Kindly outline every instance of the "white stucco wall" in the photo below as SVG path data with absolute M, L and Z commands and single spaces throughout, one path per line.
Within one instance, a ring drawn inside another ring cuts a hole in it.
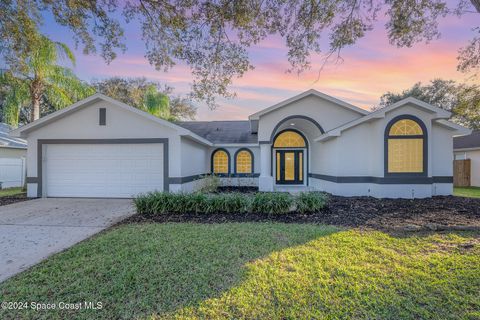
M 366 122 L 342 132 L 340 136 L 320 144 L 312 150 L 313 157 L 324 160 L 328 168 L 324 167 L 320 161 L 311 167 L 313 173 L 341 176 L 365 176 L 384 177 L 384 135 L 387 124 L 394 118 L 401 115 L 413 115 L 420 119 L 426 126 L 428 138 L 428 176 L 452 176 L 452 131 L 435 124 L 432 128 L 432 118 L 431 114 L 412 106 L 407 105 L 386 114 L 385 118 L 375 120 L 371 122 Z M 331 173 L 325 173 L 321 170 L 325 170 Z
M 27 153 L 27 150 L 25 149 L 10 148 L 0 147 L 0 158 L 19 158 L 26 157 Z
M 480 149 L 476 149 L 476 150 L 455 151 L 455 158 L 458 159 L 470 159 L 471 161 L 471 186 L 480 187 Z
M 385 118 L 363 123 L 342 132 L 340 136 L 327 141 L 313 144 L 311 148 L 311 173 L 338 177 L 347 176 L 384 177 L 384 135 L 387 124 L 394 118 L 401 115 L 412 115 L 420 119 L 426 127 L 428 143 L 427 154 L 428 160 L 427 177 L 452 177 L 452 165 L 453 131 L 435 123 L 432 114 L 412 105 L 405 105 L 386 114 Z M 446 183 L 399 185 L 367 183 L 338 183 L 310 178 L 310 185 L 321 190 L 341 195 L 369 195 L 379 197 L 421 197 L 452 194 L 452 183 Z
M 66 116 L 28 133 L 27 139 L 28 143 L 27 160 L 27 177 L 37 177 L 37 141 L 40 139 L 121 139 L 144 138 L 169 138 L 169 176 L 177 177 L 181 176 L 181 148 L 180 137 L 174 129 L 167 127 L 134 113 L 104 101 L 101 101 L 85 107 Z M 106 108 L 106 126 L 100 126 L 99 124 L 99 108 Z M 37 187 L 35 183 L 28 183 L 28 196 L 36 196 Z
M 434 123 L 432 127 L 432 136 L 431 157 L 431 161 L 430 161 L 432 168 L 431 172 L 432 176 L 453 176 L 453 140 L 452 131 L 438 125 Z
M 209 172 L 209 168 L 208 164 L 209 160 L 209 148 L 190 139 L 182 136 L 181 141 L 181 176 L 184 177 L 195 175 L 204 174 Z
M 362 116 L 361 114 L 350 109 L 345 108 L 331 102 L 315 96 L 307 96 L 288 105 L 261 116 L 259 121 L 258 136 L 258 141 L 265 141 L 269 140 L 273 130 L 278 123 L 289 116 L 296 115 L 303 115 L 315 119 L 325 131 L 332 129 Z

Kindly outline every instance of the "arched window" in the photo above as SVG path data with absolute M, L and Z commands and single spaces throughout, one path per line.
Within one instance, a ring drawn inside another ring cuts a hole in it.
M 405 115 L 394 118 L 387 126 L 385 134 L 386 160 L 386 174 L 426 174 L 427 170 L 427 137 L 426 128 L 422 121 L 415 117 L 409 115 Z
M 225 174 L 229 174 L 230 160 L 230 159 L 229 155 L 227 151 L 223 149 L 216 149 L 212 155 L 212 171 L 214 174 L 218 174 L 222 175 Z
M 277 148 L 288 147 L 298 148 L 302 148 L 306 147 L 306 143 L 304 138 L 298 132 L 291 130 L 286 130 L 279 134 L 275 139 L 273 147 Z
M 235 173 L 238 174 L 252 174 L 253 172 L 253 155 L 251 151 L 247 149 L 242 149 L 238 150 L 235 156 Z

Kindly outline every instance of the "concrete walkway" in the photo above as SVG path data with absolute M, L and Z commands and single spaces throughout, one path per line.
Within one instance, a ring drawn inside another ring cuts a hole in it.
M 97 233 L 134 213 L 132 201 L 128 199 L 85 199 L 49 198 L 47 199 L 37 199 L 4 206 L 0 206 L 0 282 L 1 282 L 33 265 L 38 263 L 49 256 L 65 249 Z

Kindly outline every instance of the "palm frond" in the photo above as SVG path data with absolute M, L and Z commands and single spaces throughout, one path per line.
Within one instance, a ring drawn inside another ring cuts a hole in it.
M 73 53 L 67 45 L 63 43 L 59 42 L 55 42 L 55 43 L 57 47 L 57 51 L 59 54 L 61 59 L 63 59 L 67 58 L 72 64 L 74 66 L 76 65 L 76 61 L 75 57 Z
M 19 122 L 19 117 L 21 108 L 29 102 L 29 92 L 28 87 L 24 84 L 19 83 L 17 86 L 9 87 L 7 93 L 2 102 L 2 117 L 4 122 L 14 127 L 17 127 Z
M 54 66 L 49 76 L 46 80 L 46 94 L 48 99 L 56 109 L 60 109 L 87 97 L 93 94 L 95 90 L 91 87 L 76 77 L 72 70 L 58 66 Z M 59 97 L 52 96 L 53 93 L 59 94 Z

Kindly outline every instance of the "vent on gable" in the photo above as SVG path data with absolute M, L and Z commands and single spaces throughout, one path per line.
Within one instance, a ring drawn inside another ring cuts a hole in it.
M 104 126 L 106 125 L 106 108 L 99 108 L 99 125 Z

